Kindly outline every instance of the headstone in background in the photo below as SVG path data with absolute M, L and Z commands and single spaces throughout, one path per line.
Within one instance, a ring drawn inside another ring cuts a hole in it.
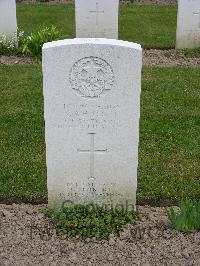
M 75 0 L 76 28 L 76 38 L 103 38 L 118 39 L 118 22 L 119 4 L 119 0 Z
M 113 204 L 114 208 L 117 204 L 123 204 L 124 207 L 136 204 L 136 195 L 137 177 L 139 130 L 140 104 L 142 51 L 140 45 L 123 41 L 104 39 L 74 39 L 48 43 L 43 46 L 43 67 L 45 114 L 46 150 L 48 182 L 48 197 L 49 207 L 59 209 L 65 201 L 70 201 L 76 204 L 82 204 L 93 203 L 101 205 L 108 204 Z
M 2 34 L 6 36 L 7 39 L 9 39 L 13 37 L 17 31 L 17 27 L 16 10 L 16 4 L 15 0 L 0 0 L 0 37 Z
M 178 12 L 177 27 L 176 48 L 180 49 L 183 48 L 191 48 L 200 47 L 200 0 L 179 0 L 178 5 Z

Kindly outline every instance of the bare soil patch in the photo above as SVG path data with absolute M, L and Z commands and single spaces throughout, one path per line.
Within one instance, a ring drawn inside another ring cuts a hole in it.
M 181 66 L 200 67 L 200 58 L 185 57 L 182 51 L 177 52 L 174 49 L 170 50 L 159 50 L 151 49 L 149 50 L 143 50 L 143 64 L 144 66 L 155 67 L 166 67 Z M 6 56 L 0 56 L 0 64 L 8 65 L 21 64 L 33 64 L 35 63 L 35 59 L 31 57 L 26 57 Z
M 0 66 L 1 64 L 5 65 L 9 65 L 22 64 L 34 64 L 35 62 L 34 58 L 30 57 L 25 57 L 9 56 L 0 56 Z
M 159 50 L 152 49 L 148 50 L 143 50 L 143 65 L 153 67 L 151 66 L 160 67 L 164 67 L 179 66 L 183 66 L 200 67 L 200 57 L 198 58 L 189 57 L 185 57 L 184 53 L 181 51 L 177 51 L 173 49 L 169 50 Z
M 192 233 L 181 233 L 174 230 L 171 226 L 168 220 L 165 212 L 165 208 L 160 208 L 145 206 L 137 208 L 142 216 L 141 220 L 134 225 L 130 225 L 117 237 L 111 236 L 109 241 L 97 241 L 93 239 L 88 239 L 84 242 L 77 239 L 68 239 L 65 237 L 60 237 L 56 236 L 55 231 L 50 223 L 44 217 L 43 210 L 47 205 L 28 205 L 22 204 L 20 205 L 15 204 L 11 205 L 0 205 L 0 265 L 99 265 L 180 265 L 200 265 L 200 232 Z M 33 229 L 30 225 L 37 225 L 37 228 Z

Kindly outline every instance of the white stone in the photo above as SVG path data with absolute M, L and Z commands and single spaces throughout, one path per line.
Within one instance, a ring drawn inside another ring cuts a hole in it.
M 103 38 L 118 39 L 118 22 L 119 4 L 119 0 L 75 0 L 76 18 L 76 38 Z
M 7 39 L 9 39 L 17 32 L 17 28 L 16 9 L 16 4 L 15 0 L 0 0 L 0 35 L 5 35 Z
M 180 49 L 183 48 L 191 48 L 200 47 L 200 0 L 179 0 L 178 5 L 177 27 L 176 46 L 176 48 Z
M 48 183 L 48 201 L 51 208 L 59 209 L 66 200 L 78 204 L 95 203 L 99 205 L 113 204 L 113 208 L 118 204 L 123 207 L 136 205 L 136 198 L 139 130 L 140 102 L 141 78 L 142 50 L 140 45 L 129 42 L 105 39 L 75 39 L 71 40 L 63 40 L 45 44 L 43 48 L 44 103 L 45 117 L 46 155 Z

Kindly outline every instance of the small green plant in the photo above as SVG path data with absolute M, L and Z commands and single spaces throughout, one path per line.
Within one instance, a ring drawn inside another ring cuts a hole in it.
M 122 227 L 129 223 L 133 223 L 138 216 L 134 211 L 126 211 L 122 209 L 106 210 L 108 209 L 97 206 L 89 205 L 84 206 L 82 205 L 75 205 L 75 206 L 63 208 L 60 212 L 56 213 L 51 209 L 47 209 L 46 213 L 47 217 L 51 218 L 56 228 L 58 234 L 66 234 L 70 237 L 78 236 L 82 239 L 90 238 L 94 237 L 98 240 L 103 239 L 108 239 L 110 234 L 118 234 Z
M 32 230 L 33 229 L 37 229 L 38 225 L 34 223 L 31 225 Z
M 194 201 L 187 199 L 183 200 L 182 200 L 180 204 L 180 212 L 178 213 L 175 212 L 173 208 L 167 210 L 168 217 L 175 229 L 179 231 L 183 231 L 185 232 L 189 231 L 200 230 L 200 201 Z
M 5 35 L 0 35 L 0 55 L 24 55 L 28 54 L 35 57 L 40 59 L 41 57 L 42 51 L 42 47 L 44 43 L 59 39 L 60 35 L 60 34 L 59 30 L 54 26 L 50 26 L 52 27 L 45 27 L 41 28 L 37 31 L 33 32 L 30 36 L 25 36 L 23 31 L 19 31 L 8 39 Z
M 187 49 L 183 49 L 183 53 L 185 57 L 190 58 L 200 58 L 200 46 L 199 48 Z
M 59 39 L 60 35 L 60 33 L 58 29 L 54 26 L 50 26 L 52 27 L 48 27 L 40 28 L 39 30 L 32 33 L 31 34 L 31 35 L 26 38 L 26 40 L 23 45 L 22 53 L 29 54 L 30 54 L 38 58 L 41 58 L 42 47 L 44 43 L 53 41 Z
M 23 31 L 17 30 L 17 32 L 13 34 L 10 38 L 7 38 L 4 34 L 0 34 L 0 55 L 13 55 L 21 54 L 22 52 L 22 48 L 25 42 L 26 38 Z

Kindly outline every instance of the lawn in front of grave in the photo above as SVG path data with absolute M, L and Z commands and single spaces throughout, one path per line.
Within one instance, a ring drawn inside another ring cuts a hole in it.
M 178 202 L 182 197 L 200 198 L 200 186 L 199 177 L 200 167 L 199 140 L 200 122 L 199 117 L 200 92 L 199 88 L 200 74 L 198 69 L 178 67 L 180 68 L 147 68 L 143 69 L 142 84 L 141 117 L 138 185 L 138 203 Z M 17 65 L 13 66 L 0 66 L 0 112 L 0 200 L 39 202 L 47 199 L 45 158 L 43 104 L 41 67 L 37 65 Z

